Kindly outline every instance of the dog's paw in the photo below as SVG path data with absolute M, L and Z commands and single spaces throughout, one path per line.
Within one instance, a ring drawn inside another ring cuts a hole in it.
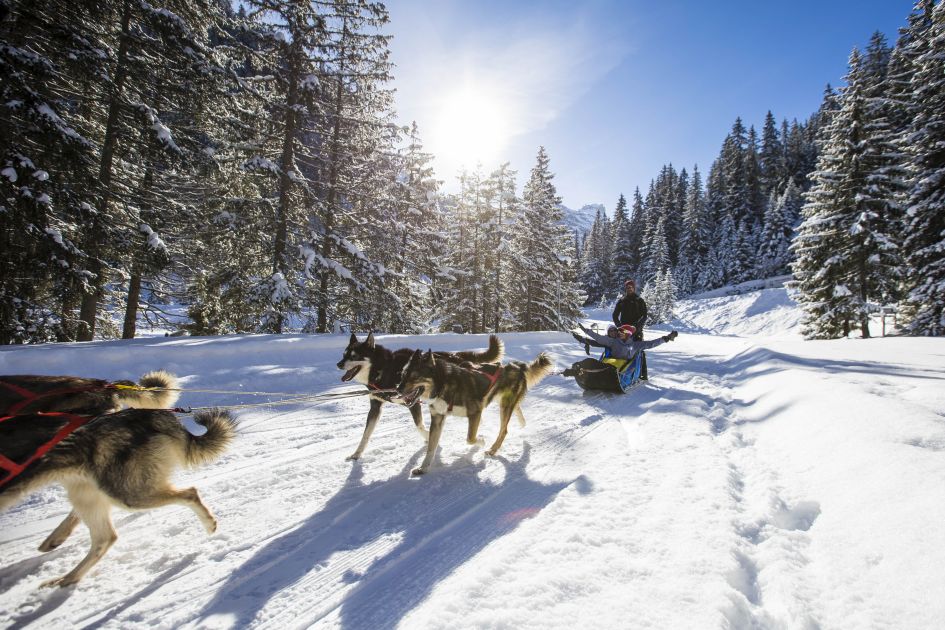
M 67 575 L 63 576 L 43 582 L 40 586 L 41 588 L 67 587 L 76 584 L 80 579 L 68 573 Z
M 218 522 L 216 518 L 213 518 L 209 521 L 204 523 L 205 528 L 208 535 L 214 534 L 217 530 L 218 526 Z
M 53 540 L 48 538 L 38 547 L 38 551 L 43 552 L 49 552 L 59 547 L 64 541 L 58 540 Z
M 412 476 L 419 476 L 424 474 L 427 472 L 426 469 L 422 468 L 423 467 L 419 467 L 412 470 L 411 473 Z
M 495 457 L 496 455 L 497 450 L 495 449 L 490 449 L 486 451 L 486 455 L 487 455 L 491 457 Z
M 360 453 L 354 453 L 345 458 L 345 461 L 355 461 L 359 459 L 360 457 Z

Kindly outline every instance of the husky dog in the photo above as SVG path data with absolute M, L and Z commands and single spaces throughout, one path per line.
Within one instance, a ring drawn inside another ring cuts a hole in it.
M 119 410 L 122 406 L 152 409 L 161 409 L 171 407 L 178 399 L 177 378 L 163 370 L 146 373 L 137 384 L 130 381 L 119 381 L 112 383 L 104 380 L 67 376 L 10 375 L 0 376 L 0 415 L 18 415 L 45 412 L 66 412 L 90 415 L 97 415 Z M 137 388 L 150 388 L 150 391 L 132 388 Z
M 539 382 L 552 371 L 553 365 L 549 357 L 543 352 L 529 364 L 515 360 L 502 366 L 484 366 L 478 370 L 440 360 L 431 352 L 423 353 L 416 349 L 404 369 L 401 380 L 397 387 L 405 404 L 413 405 L 420 399 L 428 401 L 431 417 L 427 453 L 420 467 L 413 470 L 412 475 L 425 474 L 431 465 L 447 415 L 466 417 L 468 421 L 467 443 L 474 444 L 478 442 L 478 431 L 482 412 L 497 396 L 500 400 L 500 428 L 497 438 L 487 453 L 492 456 L 498 452 L 507 433 L 508 424 L 514 410 L 517 414 L 521 425 L 525 426 L 520 404 L 528 389 Z
M 161 410 L 128 409 L 123 411 L 98 416 L 76 430 L 0 489 L 0 510 L 7 508 L 27 493 L 45 485 L 58 482 L 65 487 L 73 510 L 39 547 L 39 551 L 50 551 L 63 543 L 81 520 L 91 531 L 91 548 L 83 560 L 66 575 L 42 584 L 65 586 L 78 582 L 104 555 L 117 538 L 110 514 L 112 505 L 130 509 L 148 509 L 170 504 L 182 504 L 193 510 L 209 534 L 216 530 L 216 519 L 201 500 L 195 488 L 177 489 L 170 483 L 170 476 L 179 466 L 195 467 L 218 459 L 235 434 L 235 421 L 227 412 L 218 410 L 196 414 L 194 420 L 208 429 L 200 438 L 190 434 L 173 413 Z M 10 418 L 0 423 L 0 443 L 12 461 L 22 461 L 32 455 L 38 442 L 49 440 L 68 420 L 58 415 L 27 415 Z
M 342 358 L 337 365 L 338 369 L 345 370 L 345 374 L 340 379 L 344 382 L 354 380 L 376 390 L 385 390 L 394 389 L 399 383 L 402 370 L 414 351 L 407 349 L 389 350 L 376 343 L 372 333 L 362 342 L 352 333 Z M 500 361 L 505 353 L 502 341 L 495 335 L 490 335 L 488 349 L 483 351 L 441 352 L 434 353 L 437 358 L 447 362 L 467 362 L 471 364 L 482 364 Z M 370 396 L 370 408 L 361 440 L 355 452 L 346 458 L 348 460 L 357 460 L 362 454 L 380 417 L 383 403 L 390 401 L 390 395 L 380 394 Z M 429 434 L 423 426 L 420 404 L 411 404 L 409 408 L 415 424 L 424 440 L 428 440 Z

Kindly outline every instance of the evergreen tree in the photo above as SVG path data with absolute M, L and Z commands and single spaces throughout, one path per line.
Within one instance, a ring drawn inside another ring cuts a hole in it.
M 627 264 L 626 252 L 622 251 L 623 241 L 627 238 L 630 218 L 625 196 L 621 192 L 615 207 L 613 220 L 611 224 L 611 261 L 610 280 L 607 290 L 608 295 L 619 295 L 622 289 L 623 283 L 629 275 Z
M 701 288 L 698 284 L 698 271 L 706 259 L 711 229 L 706 212 L 706 207 L 701 175 L 698 166 L 694 166 L 692 180 L 688 188 L 684 207 L 682 237 L 678 262 L 675 275 L 679 291 L 683 295 L 688 295 Z
M 779 197 L 772 191 L 765 217 L 764 226 L 759 254 L 758 274 L 762 277 L 769 277 L 789 273 L 790 245 L 795 229 L 799 221 L 803 198 L 793 180 L 789 180 L 784 192 Z
M 612 266 L 611 253 L 612 247 L 610 222 L 603 210 L 598 210 L 592 228 L 585 241 L 585 251 L 583 257 L 583 275 L 580 282 L 587 295 L 587 303 L 598 303 L 611 288 Z
M 564 253 L 569 251 L 570 236 L 566 227 L 561 224 L 562 213 L 559 207 L 560 201 L 552 182 L 553 176 L 549 168 L 549 159 L 544 147 L 540 147 L 523 195 L 523 211 L 520 228 L 517 232 L 518 244 L 523 266 L 517 272 L 524 290 L 518 308 L 519 327 L 523 330 L 564 330 L 571 327 L 578 316 L 583 298 L 577 286 L 570 260 Z
M 905 237 L 908 266 L 907 288 L 913 316 L 908 328 L 913 334 L 932 335 L 945 335 L 945 156 L 945 57 L 941 54 L 945 47 L 945 6 L 940 2 L 932 9 L 929 1 L 918 6 L 923 13 L 913 16 L 913 26 L 920 24 L 923 18 L 932 17 L 923 30 L 915 29 L 913 44 L 920 52 L 915 59 L 916 71 L 912 79 L 914 116 L 909 154 L 912 183 L 908 192 Z
M 643 239 L 646 223 L 646 207 L 639 189 L 635 187 L 630 215 L 623 235 L 619 237 L 615 261 L 616 271 L 624 281 L 631 278 L 636 278 L 640 275 L 642 257 Z
M 876 288 L 876 280 L 871 274 L 873 266 L 881 257 L 867 223 L 872 218 L 866 195 L 868 171 L 866 165 L 866 77 L 859 52 L 855 48 L 850 58 L 847 85 L 841 94 L 841 105 L 828 127 L 828 141 L 824 147 L 804 212 L 804 220 L 792 248 L 798 258 L 793 267 L 801 304 L 806 313 L 804 332 L 807 337 L 829 338 L 848 334 L 854 323 L 859 324 L 863 337 L 869 337 L 869 315 L 868 302 Z
M 780 192 L 785 182 L 786 176 L 786 168 L 784 150 L 773 113 L 769 110 L 766 115 L 762 133 L 760 153 L 758 157 L 760 170 L 759 181 L 762 194 L 769 195 L 774 191 Z

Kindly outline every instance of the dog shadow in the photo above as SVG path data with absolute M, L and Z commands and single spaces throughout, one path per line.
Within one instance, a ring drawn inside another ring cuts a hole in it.
M 244 627 L 253 621 L 266 605 L 288 587 L 311 594 L 300 610 L 295 599 L 290 611 L 281 605 L 266 619 L 272 624 L 283 610 L 289 621 L 312 623 L 336 613 L 343 628 L 392 628 L 431 593 L 435 585 L 492 542 L 514 530 L 524 520 L 539 513 L 562 490 L 580 479 L 546 484 L 527 477 L 530 449 L 527 444 L 518 462 L 495 458 L 505 469 L 505 479 L 498 484 L 478 478 L 487 465 L 485 459 L 472 463 L 463 457 L 448 465 L 439 465 L 423 478 L 410 478 L 409 473 L 425 449 L 419 450 L 397 477 L 364 484 L 362 466 L 355 462 L 344 485 L 320 510 L 295 529 L 271 541 L 231 575 L 199 614 L 199 620 L 223 614 L 234 627 Z M 345 550 L 353 561 L 341 563 L 332 557 Z

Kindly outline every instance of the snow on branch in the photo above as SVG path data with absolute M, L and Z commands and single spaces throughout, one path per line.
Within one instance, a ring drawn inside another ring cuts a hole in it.
M 148 247 L 154 250 L 161 251 L 167 251 L 167 246 L 159 236 L 149 225 L 143 223 L 139 225 L 139 231 L 146 236 Z
M 243 163 L 242 170 L 249 171 L 266 171 L 276 175 L 282 174 L 279 166 L 267 158 L 260 156 L 254 156 Z
M 151 129 L 155 132 L 157 140 L 166 147 L 176 153 L 181 153 L 180 149 L 173 140 L 171 132 L 169 128 L 163 124 L 156 110 L 141 102 L 136 102 L 131 105 L 140 111 L 151 125 Z

